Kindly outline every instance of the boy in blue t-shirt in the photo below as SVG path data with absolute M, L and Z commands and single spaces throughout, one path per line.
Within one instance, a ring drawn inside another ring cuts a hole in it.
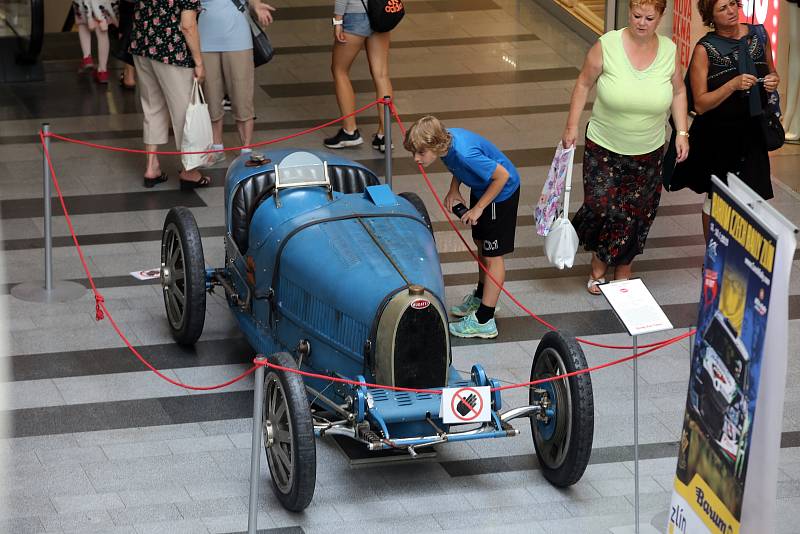
M 484 271 L 479 268 L 477 289 L 465 297 L 462 304 L 452 307 L 450 312 L 462 320 L 449 324 L 450 334 L 460 337 L 495 338 L 498 334 L 494 314 L 505 277 L 504 255 L 513 252 L 520 187 L 520 177 L 512 162 L 488 140 L 473 132 L 457 128 L 446 129 L 438 119 L 432 116 L 425 116 L 413 124 L 406 133 L 404 147 L 413 154 L 415 162 L 427 168 L 439 157 L 453 175 L 449 190 L 444 199 L 445 208 L 452 211 L 453 206 L 466 203 L 459 190 L 462 183 L 470 187 L 470 207 L 460 218 L 463 223 L 472 225 L 472 236 L 477 248 L 480 260 L 497 283 L 490 280 L 487 285 Z

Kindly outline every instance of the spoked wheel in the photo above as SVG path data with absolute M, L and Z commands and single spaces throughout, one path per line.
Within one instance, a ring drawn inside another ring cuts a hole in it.
M 206 306 L 205 267 L 204 257 L 200 235 L 196 222 L 190 210 L 184 207 L 174 207 L 168 212 L 162 234 L 161 259 L 161 279 L 167 316 L 173 337 L 179 344 L 190 345 L 196 342 L 203 330 Z
M 544 406 L 544 412 L 531 417 L 531 425 L 535 450 L 545 478 L 555 486 L 566 487 L 576 483 L 581 477 L 587 467 L 592 448 L 594 419 L 593 396 L 591 380 L 588 372 L 571 377 L 531 386 L 529 397 L 530 404 Z M 587 368 L 584 354 L 574 339 L 565 337 L 557 332 L 548 332 L 542 339 L 537 348 L 531 369 L 531 381 L 547 378 Z
M 310 504 L 315 490 L 316 470 L 316 459 L 315 440 L 311 415 L 303 381 L 300 375 L 290 372 L 268 368 L 265 380 L 265 390 L 263 430 L 265 449 L 274 491 L 282 505 L 290 511 L 302 511 Z M 284 352 L 272 355 L 268 358 L 268 362 L 284 367 L 296 369 L 296 363 L 290 355 Z
M 410 192 L 404 192 L 399 194 L 399 196 L 409 201 L 420 214 L 426 226 L 432 234 L 434 233 L 432 223 L 427 209 L 423 201 L 416 193 Z

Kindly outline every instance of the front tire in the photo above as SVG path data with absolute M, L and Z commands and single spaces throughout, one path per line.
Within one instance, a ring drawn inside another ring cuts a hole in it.
M 588 464 L 592 449 L 594 420 L 593 396 L 591 378 L 587 372 L 572 377 L 530 386 L 529 401 L 531 405 L 540 404 L 542 394 L 536 390 L 544 390 L 551 402 L 551 413 L 548 417 L 531 416 L 531 426 L 536 454 L 545 478 L 556 487 L 565 487 L 575 484 L 582 476 Z M 539 343 L 534 358 L 531 371 L 531 381 L 573 372 L 587 367 L 584 354 L 574 338 L 562 336 L 559 332 L 548 332 Z
M 202 334 L 206 308 L 205 265 L 201 237 L 195 220 L 190 210 L 182 206 L 170 209 L 166 217 L 162 234 L 161 259 L 161 281 L 164 297 L 166 312 L 171 332 L 176 342 L 182 345 L 193 345 Z
M 302 377 L 294 372 L 273 369 L 268 367 L 265 379 L 265 389 L 263 427 L 265 449 L 275 495 L 287 510 L 298 512 L 306 508 L 312 500 L 315 488 L 316 474 L 316 457 L 315 440 L 312 417 Z M 291 369 L 298 369 L 295 360 L 286 352 L 270 355 L 267 362 Z

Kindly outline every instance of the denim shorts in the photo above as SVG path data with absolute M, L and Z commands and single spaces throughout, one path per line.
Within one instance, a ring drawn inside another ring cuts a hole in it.
M 343 32 L 364 37 L 369 37 L 373 32 L 370 25 L 367 13 L 345 13 L 343 17 Z

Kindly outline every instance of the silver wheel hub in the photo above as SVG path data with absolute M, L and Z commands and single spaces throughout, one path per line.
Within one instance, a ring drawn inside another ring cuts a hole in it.
M 161 270 L 161 275 L 162 285 L 165 289 L 172 284 L 172 278 L 170 269 L 166 266 L 162 265 Z
M 271 448 L 274 443 L 274 428 L 272 423 L 269 419 L 265 419 L 263 425 L 262 433 L 263 433 L 264 444 L 266 448 Z

